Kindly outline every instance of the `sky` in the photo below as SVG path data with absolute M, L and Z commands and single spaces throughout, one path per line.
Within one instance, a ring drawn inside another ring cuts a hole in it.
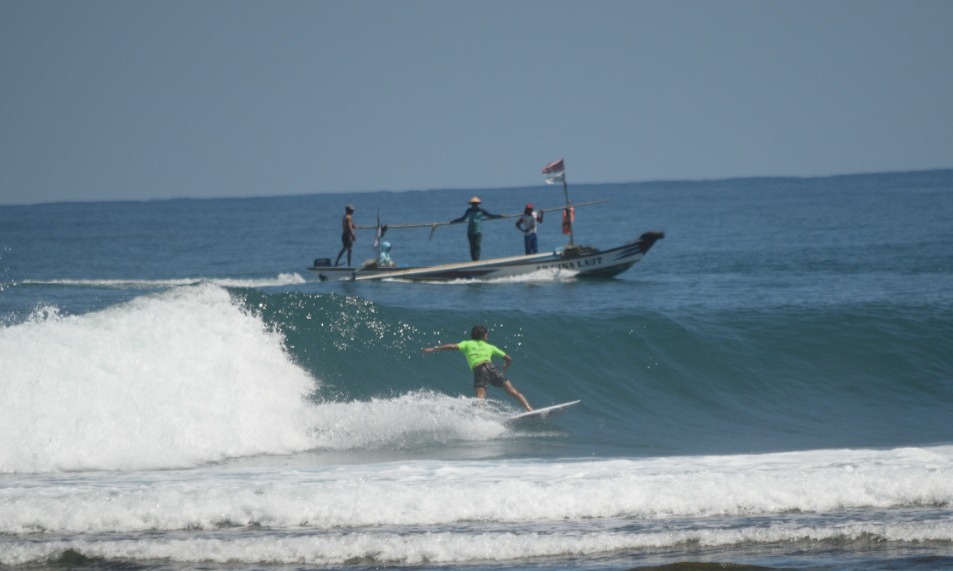
M 402 1 L 94 0 L 0 0 L 0 204 L 260 196 L 442 189 L 523 187 L 543 184 L 540 168 L 563 157 L 570 184 L 771 176 L 813 176 L 953 167 L 953 2 L 946 0 L 703 1 L 685 0 L 406 0 Z

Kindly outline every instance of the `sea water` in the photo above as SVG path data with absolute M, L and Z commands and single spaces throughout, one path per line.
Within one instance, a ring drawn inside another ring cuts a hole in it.
M 344 204 L 355 203 L 359 225 L 425 223 L 456 219 L 476 193 L 491 213 L 519 214 L 524 203 L 558 208 L 563 192 L 545 187 L 234 199 L 0 206 L 0 566 L 7 568 L 261 569 L 339 568 L 490 569 L 708 569 L 728 564 L 743 568 L 808 569 L 948 569 L 953 560 L 953 170 L 825 177 L 571 185 L 574 201 L 610 200 L 576 211 L 576 242 L 608 249 L 653 229 L 667 232 L 639 264 L 612 280 L 585 280 L 563 271 L 489 282 L 320 282 L 307 268 L 316 257 L 336 257 Z M 457 352 L 423 355 L 420 348 L 467 339 L 472 325 L 487 324 L 493 341 L 515 359 L 507 374 L 536 407 L 581 398 L 582 403 L 548 423 L 509 427 L 518 405 L 494 388 L 486 404 L 473 400 L 471 375 Z M 398 264 L 425 265 L 468 259 L 465 229 L 450 227 L 388 230 Z M 510 219 L 485 223 L 484 256 L 519 255 L 523 240 Z M 556 215 L 540 224 L 540 251 L 567 244 Z M 373 257 L 374 230 L 361 229 L 354 252 L 355 263 Z

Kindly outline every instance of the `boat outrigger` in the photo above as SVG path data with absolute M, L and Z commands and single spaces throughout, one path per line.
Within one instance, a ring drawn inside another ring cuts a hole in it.
M 643 232 L 637 239 L 614 248 L 601 250 L 592 247 L 575 245 L 572 229 L 572 215 L 574 208 L 569 199 L 562 158 L 542 169 L 548 183 L 562 182 L 566 200 L 566 207 L 551 209 L 564 211 L 564 227 L 569 235 L 569 245 L 551 252 L 420 267 L 395 267 L 379 266 L 374 260 L 359 267 L 333 266 L 328 258 L 317 258 L 309 270 L 315 272 L 322 281 L 343 280 L 361 281 L 390 279 L 420 281 L 487 280 L 518 276 L 547 271 L 564 272 L 585 278 L 606 278 L 615 276 L 631 267 L 641 259 L 664 234 L 660 231 Z M 432 224 L 417 224 L 390 226 L 392 228 L 431 227 L 432 233 L 438 226 L 450 223 L 444 222 Z M 376 228 L 380 237 L 387 228 L 378 223 Z M 591 201 L 577 206 L 600 203 Z

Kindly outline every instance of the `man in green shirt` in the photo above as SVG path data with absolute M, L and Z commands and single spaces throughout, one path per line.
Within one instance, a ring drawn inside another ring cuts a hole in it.
M 487 342 L 489 332 L 485 326 L 477 325 L 472 330 L 470 340 L 424 348 L 423 353 L 431 353 L 452 350 L 458 350 L 463 353 L 474 375 L 475 396 L 483 400 L 486 396 L 486 388 L 488 384 L 502 388 L 522 405 L 528 411 L 533 410 L 527 400 L 497 368 L 491 360 L 496 355 L 504 360 L 503 369 L 506 370 L 512 362 L 512 358 L 499 348 Z
M 505 218 L 504 215 L 491 214 L 481 207 L 481 200 L 475 196 L 469 200 L 469 208 L 460 218 L 450 221 L 450 225 L 466 221 L 468 225 L 467 233 L 472 261 L 479 261 L 481 254 L 482 228 L 481 223 L 483 220 Z

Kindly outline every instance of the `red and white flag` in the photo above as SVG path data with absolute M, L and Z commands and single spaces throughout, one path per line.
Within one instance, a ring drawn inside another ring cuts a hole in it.
M 542 174 L 546 176 L 545 182 L 548 184 L 555 184 L 559 182 L 563 182 L 565 178 L 564 165 L 564 159 L 560 159 L 545 166 L 542 170 Z

